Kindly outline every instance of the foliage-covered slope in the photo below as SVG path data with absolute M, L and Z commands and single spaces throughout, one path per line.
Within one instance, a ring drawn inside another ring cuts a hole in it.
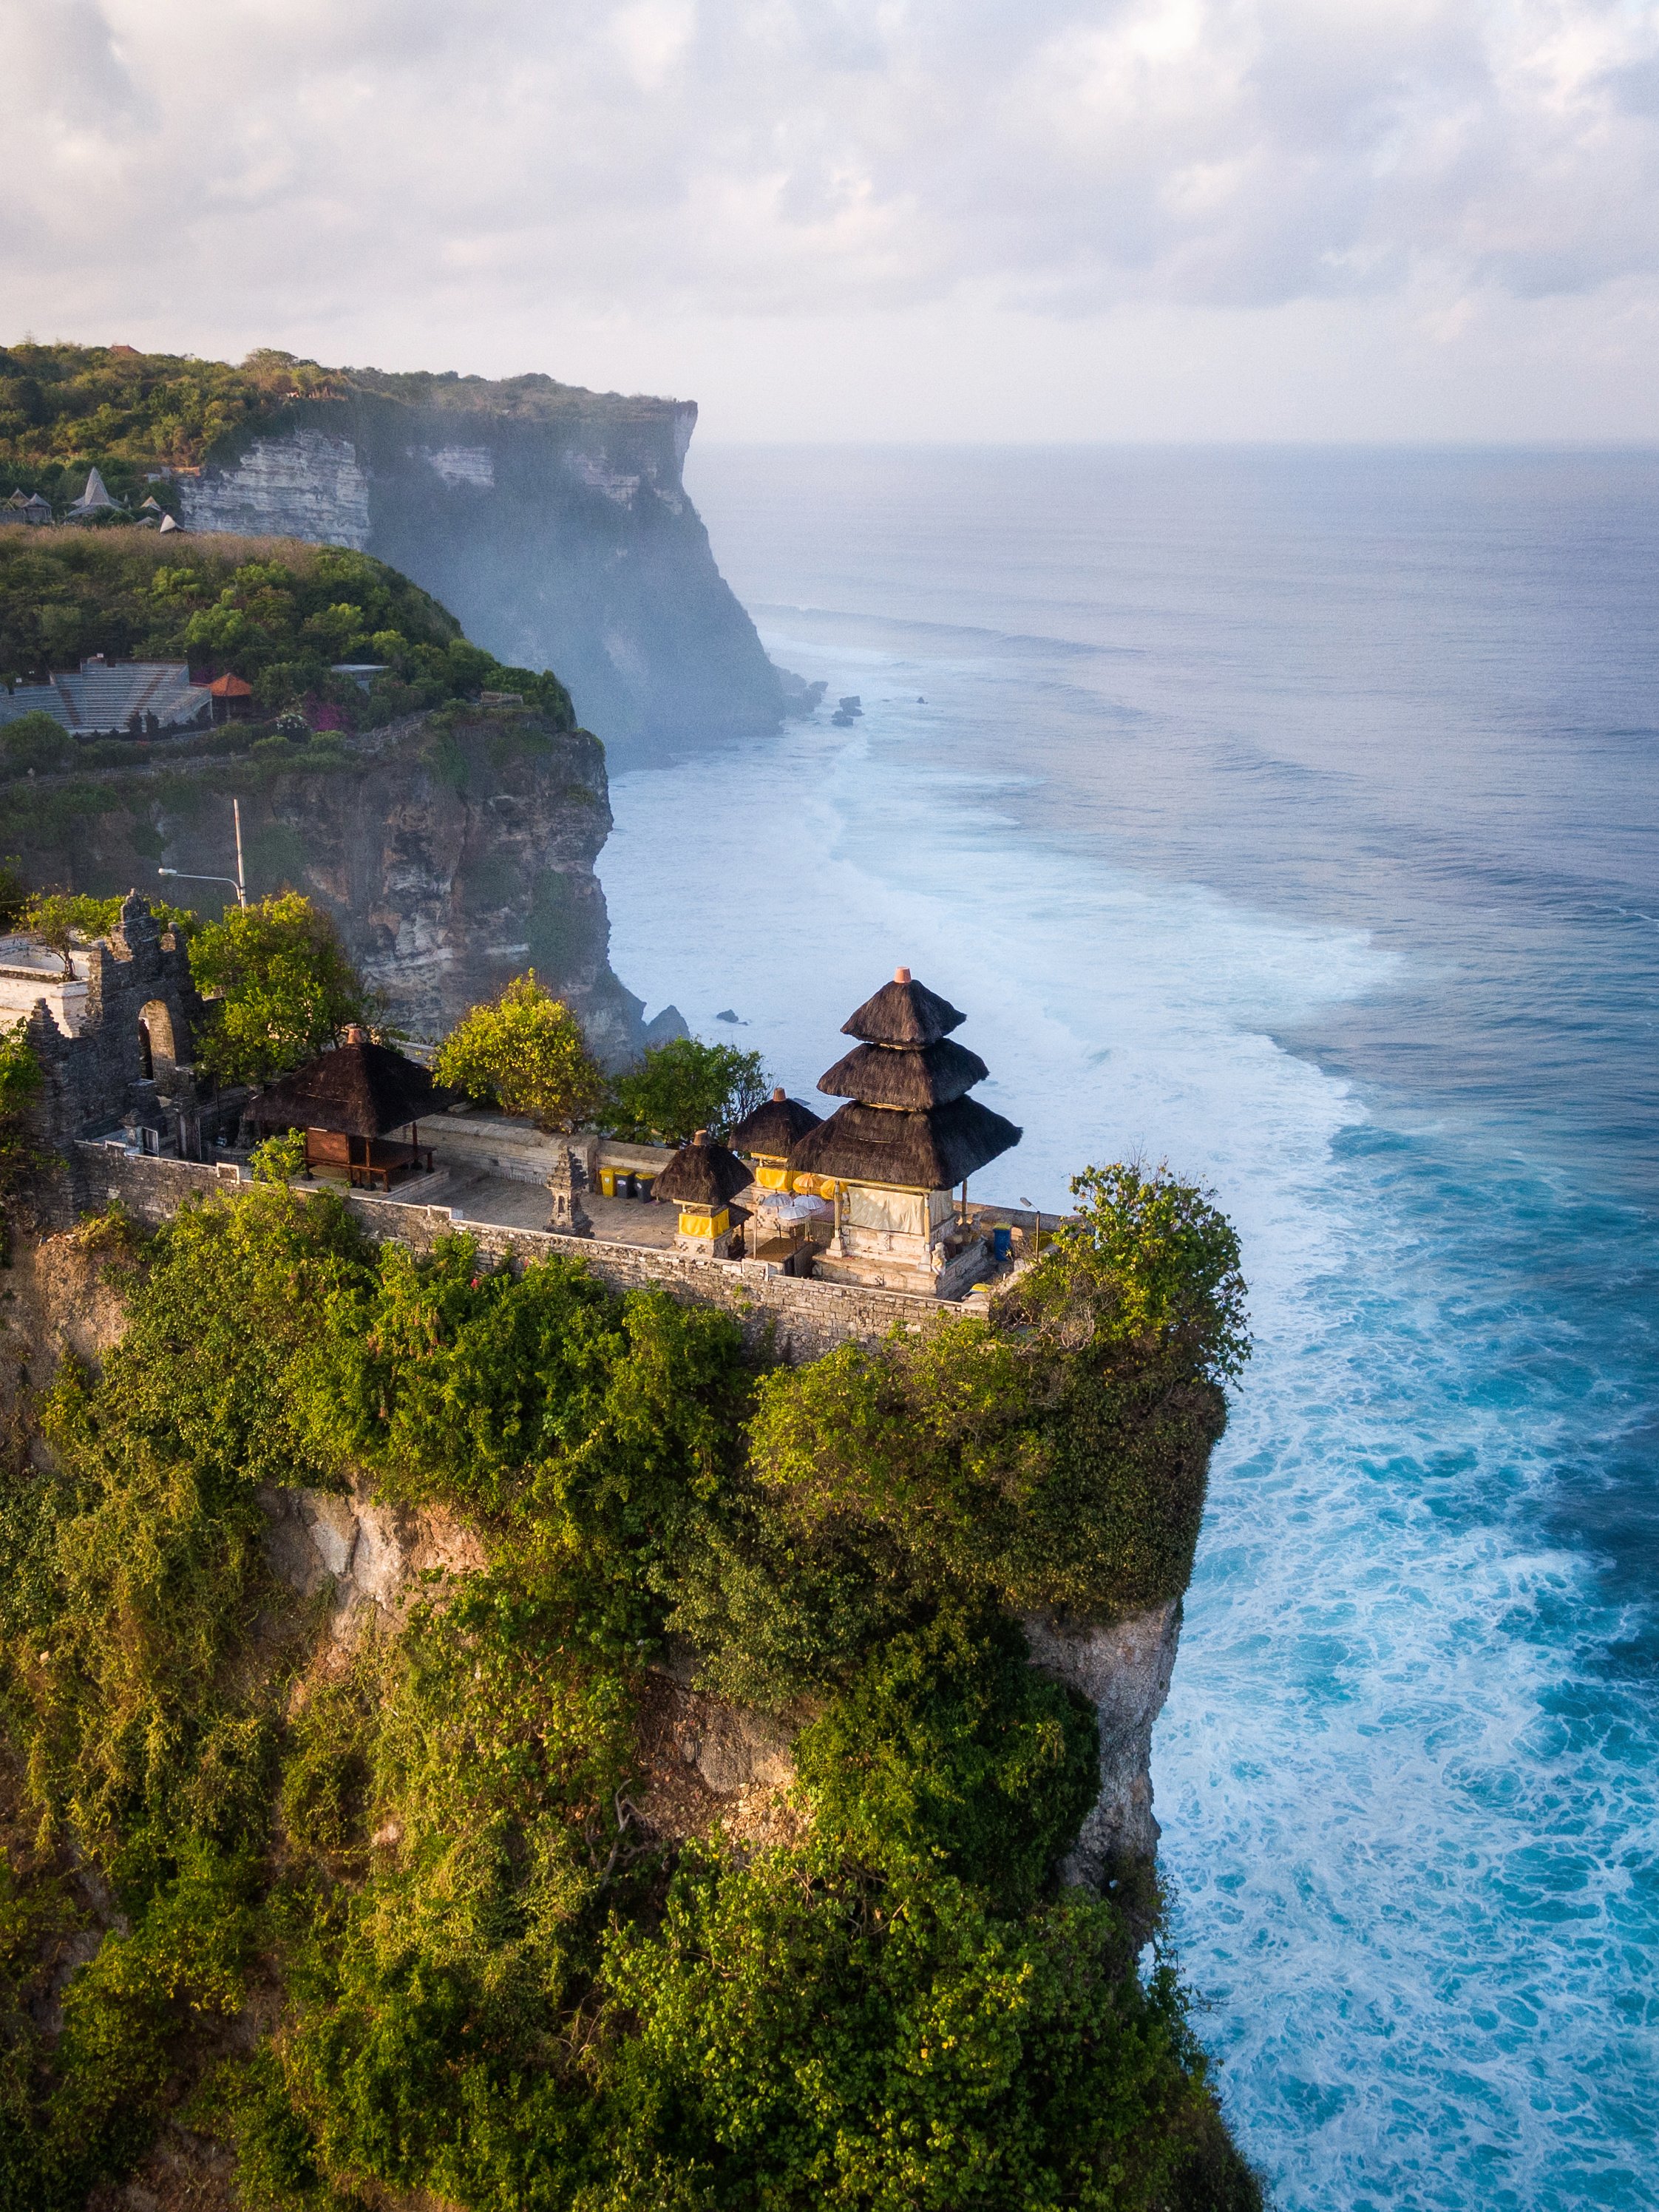
M 365 553 L 295 541 L 112 531 L 13 528 L 0 532 L 0 680 L 36 682 L 100 652 L 111 659 L 190 660 L 193 669 L 234 673 L 253 684 L 255 708 L 266 713 L 307 700 L 325 701 L 351 720 L 376 720 L 487 689 L 515 690 L 566 728 L 574 726 L 568 696 L 555 677 L 503 666 L 467 641 L 445 608 L 396 570 Z M 345 661 L 386 665 L 367 698 L 350 680 L 331 677 L 331 667 Z
M 1096 1788 L 1091 1713 L 1027 1665 L 1018 1609 L 1063 1602 L 1085 1620 L 1175 1594 L 1185 1583 L 1224 1376 L 1243 1353 L 1231 1235 L 1194 1193 L 1121 1174 L 1095 1189 L 1084 1231 L 1044 1261 L 1003 1314 L 798 1370 L 755 1370 L 729 1318 L 647 1291 L 618 1298 L 568 1261 L 489 1273 L 459 1237 L 427 1261 L 365 1245 L 338 1201 L 272 1186 L 188 1209 L 154 1240 L 88 1224 L 126 1300 L 127 1334 L 98 1374 L 64 1370 L 44 1411 L 50 1464 L 17 1461 L 1 1492 L 0 2204 L 52 2212 L 142 2159 L 170 2112 L 234 2148 L 244 2206 L 344 2207 L 422 2188 L 465 2207 L 659 2212 L 659 2208 L 1172 2208 L 1219 2212 L 1257 2199 L 1222 2129 L 1174 1977 L 1137 1972 L 1139 1935 L 1112 1902 L 1055 1889 L 1054 1867 Z M 431 1589 L 400 1631 L 340 1651 L 270 1577 L 261 1486 L 339 1486 L 354 1469 L 387 1498 L 464 1518 L 483 1538 L 489 1565 Z M 673 1637 L 695 1642 L 708 1686 L 782 1710 L 798 1731 L 793 1839 L 761 1848 L 656 1833 L 635 1809 L 642 1711 Z M 54 1966 L 88 1954 L 63 1992 L 60 2030 L 50 2008 Z

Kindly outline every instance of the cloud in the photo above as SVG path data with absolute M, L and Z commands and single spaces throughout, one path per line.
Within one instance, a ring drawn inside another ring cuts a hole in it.
M 1449 331 L 1473 299 L 1550 300 L 1650 283 L 1659 260 L 1659 9 L 1644 0 L 0 0 L 0 59 L 13 118 L 0 210 L 0 281 L 16 315 L 43 330 L 154 329 L 188 301 L 192 325 L 269 335 L 407 326 L 410 303 L 471 362 L 470 332 L 645 318 L 767 321 L 886 315 L 951 302 L 1053 322 L 1169 307 L 1261 313 L 1307 302 L 1401 299 Z

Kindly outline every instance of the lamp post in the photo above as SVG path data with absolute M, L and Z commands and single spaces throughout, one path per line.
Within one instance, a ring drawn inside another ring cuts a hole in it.
M 246 907 L 243 854 L 239 800 L 233 799 L 237 872 L 234 878 L 183 871 L 164 866 L 158 867 L 157 872 L 160 877 L 184 880 L 207 881 L 228 885 L 235 890 L 241 908 Z

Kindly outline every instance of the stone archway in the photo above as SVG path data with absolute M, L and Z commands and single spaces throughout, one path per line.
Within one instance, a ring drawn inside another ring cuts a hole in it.
M 178 1059 L 173 1016 L 165 1001 L 158 999 L 149 1000 L 140 1009 L 138 1021 L 143 1077 L 160 1079 L 173 1071 Z

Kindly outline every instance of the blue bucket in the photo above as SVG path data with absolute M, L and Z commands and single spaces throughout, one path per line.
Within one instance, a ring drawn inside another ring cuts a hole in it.
M 1012 1230 L 1007 1224 L 998 1224 L 994 1227 L 992 1233 L 994 1261 L 1000 1265 L 1008 1261 L 1012 1255 Z

